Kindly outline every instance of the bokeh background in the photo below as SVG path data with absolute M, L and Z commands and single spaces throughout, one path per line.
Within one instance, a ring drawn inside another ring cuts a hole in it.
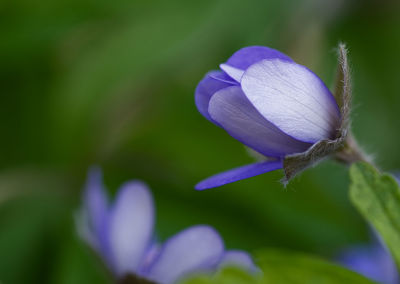
M 121 183 L 130 179 L 142 179 L 153 189 L 157 208 L 157 235 L 163 240 L 189 225 L 203 223 L 212 225 L 223 235 L 227 247 L 245 249 L 253 252 L 263 248 L 281 248 L 313 253 L 330 259 L 345 246 L 369 242 L 369 229 L 347 199 L 348 176 L 346 167 L 328 161 L 304 173 L 285 188 L 279 183 L 282 173 L 278 171 L 199 193 L 193 189 L 195 183 L 208 176 L 252 161 L 244 147 L 222 130 L 207 121 L 196 110 L 193 97 L 196 84 L 208 70 L 215 69 L 236 50 L 247 45 L 264 45 L 279 49 L 320 75 L 329 86 L 333 83 L 336 69 L 335 47 L 340 40 L 348 43 L 353 70 L 354 92 L 353 128 L 356 136 L 365 149 L 376 157 L 377 164 L 386 170 L 400 169 L 399 144 L 400 2 L 387 0 L 289 0 L 271 1 L 251 0 L 153 1 L 60 0 L 56 1 L 4 0 L 0 4 L 0 283 L 112 283 L 100 260 L 76 236 L 73 216 L 79 206 L 86 173 L 89 165 L 96 164 L 103 168 L 106 184 L 112 195 Z

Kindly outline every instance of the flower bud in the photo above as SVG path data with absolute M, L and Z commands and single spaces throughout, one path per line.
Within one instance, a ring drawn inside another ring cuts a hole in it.
M 350 82 L 345 46 L 339 45 L 339 69 L 335 97 L 319 77 L 307 68 L 296 63 L 286 55 L 276 50 L 267 47 L 255 46 L 247 47 L 238 51 L 225 63 L 220 65 L 221 71 L 210 71 L 198 84 L 195 94 L 195 101 L 199 112 L 209 120 L 225 130 L 233 137 L 265 157 L 265 161 L 237 168 L 211 177 L 195 185 L 198 190 L 215 187 L 277 169 L 283 169 L 285 173 L 284 183 L 288 182 L 295 175 L 316 162 L 342 149 L 345 145 L 349 124 Z

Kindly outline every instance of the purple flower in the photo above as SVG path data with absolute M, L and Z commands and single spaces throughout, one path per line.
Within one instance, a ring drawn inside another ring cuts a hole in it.
M 163 244 L 156 243 L 154 236 L 154 209 L 152 196 L 150 191 L 144 183 L 137 181 L 126 182 L 119 191 L 114 202 L 110 205 L 103 186 L 100 169 L 94 168 L 90 170 L 84 196 L 84 205 L 78 220 L 78 231 L 83 239 L 99 254 L 118 280 L 131 275 L 159 283 L 174 283 L 179 279 L 191 273 L 200 272 L 211 272 L 225 265 L 235 265 L 250 271 L 255 269 L 251 257 L 243 251 L 225 251 L 223 241 L 219 235 L 212 227 L 204 225 L 197 225 L 184 230 L 169 239 Z
M 352 270 L 380 283 L 391 284 L 395 284 L 399 282 L 399 277 L 396 266 L 390 254 L 382 244 L 377 240 L 373 245 L 355 246 L 347 249 L 340 253 L 337 259 L 339 263 Z
M 338 131 L 341 127 L 342 120 L 341 112 L 333 95 L 319 77 L 305 67 L 296 63 L 286 55 L 276 50 L 267 47 L 257 46 L 252 46 L 241 49 L 232 55 L 226 63 L 220 65 L 221 71 L 212 71 L 206 74 L 196 88 L 195 97 L 196 105 L 200 113 L 210 121 L 224 129 L 233 137 L 252 149 L 266 157 L 265 161 L 241 167 L 210 177 L 196 185 L 196 189 L 201 190 L 219 186 L 275 170 L 283 168 L 285 157 L 299 153 L 304 153 L 321 141 L 332 141 L 338 138 Z

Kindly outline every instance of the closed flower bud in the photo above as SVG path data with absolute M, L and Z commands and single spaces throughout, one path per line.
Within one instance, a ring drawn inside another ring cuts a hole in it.
M 226 63 L 220 65 L 221 71 L 211 71 L 201 80 L 196 89 L 195 100 L 199 112 L 209 120 L 225 130 L 233 137 L 265 157 L 265 161 L 237 168 L 211 177 L 195 185 L 198 190 L 215 187 L 278 169 L 283 169 L 285 173 L 284 184 L 301 171 L 327 156 L 338 153 L 337 158 L 347 162 L 355 157 L 359 153 L 352 148 L 346 147 L 349 123 L 350 81 L 345 46 L 339 45 L 339 67 L 338 78 L 334 96 L 321 79 L 307 68 L 296 63 L 286 55 L 276 50 L 267 47 L 257 46 L 247 47 L 238 51 L 229 58 Z M 348 153 L 343 155 L 345 147 Z

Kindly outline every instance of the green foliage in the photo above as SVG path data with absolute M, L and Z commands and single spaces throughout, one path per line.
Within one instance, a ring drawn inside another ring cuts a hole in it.
M 287 252 L 275 250 L 268 250 L 258 255 L 258 262 L 260 267 L 264 273 L 264 283 L 285 284 L 293 284 L 316 283 L 325 284 L 354 283 L 367 284 L 373 282 L 354 272 L 332 263 L 314 256 L 298 253 Z
M 218 273 L 212 276 L 208 275 L 201 275 L 182 281 L 182 284 L 259 284 L 264 283 L 262 277 L 259 275 L 252 275 L 240 269 L 232 267 L 226 267 L 218 272 Z
M 202 276 L 184 281 L 184 284 L 239 284 L 302 284 L 306 283 L 325 284 L 338 284 L 342 283 L 363 284 L 375 283 L 358 274 L 319 258 L 313 257 L 305 254 L 290 252 L 279 250 L 267 250 L 258 254 L 258 265 L 261 271 L 252 275 L 236 268 L 230 268 L 224 269 L 216 275 L 212 277 Z
M 372 165 L 365 163 L 358 163 L 353 165 L 350 170 L 351 181 L 350 190 L 350 198 L 353 203 L 368 222 L 370 222 L 383 238 L 394 257 L 398 265 L 400 265 L 400 192 L 398 183 L 390 174 L 380 173 Z
M 228 248 L 255 250 L 266 246 L 304 251 L 329 257 L 342 247 L 367 240 L 368 232 L 363 221 L 349 201 L 347 195 L 348 179 L 346 169 L 329 161 L 305 172 L 284 189 L 278 181 L 283 177 L 281 171 L 256 177 L 209 191 L 197 192 L 192 187 L 201 179 L 221 171 L 252 162 L 240 143 L 202 117 L 195 109 L 193 95 L 196 84 L 208 70 L 214 69 L 237 49 L 253 44 L 270 46 L 281 50 L 319 74 L 329 86 L 334 77 L 336 58 L 333 49 L 340 39 L 348 44 L 354 79 L 354 105 L 359 106 L 352 125 L 356 135 L 365 147 L 377 154 L 385 168 L 400 169 L 400 161 L 396 155 L 400 133 L 397 126 L 399 105 L 397 64 L 400 60 L 400 19 L 397 1 L 383 1 L 211 0 L 198 1 L 78 0 L 39 1 L 23 0 L 0 0 L 0 90 L 0 282 L 7 284 L 32 283 L 111 283 L 98 259 L 76 238 L 72 217 L 78 207 L 86 171 L 90 164 L 99 164 L 104 170 L 106 183 L 111 192 L 128 179 L 140 179 L 148 183 L 154 194 L 157 209 L 156 232 L 161 241 L 190 225 L 203 223 L 212 225 L 221 233 Z
M 78 239 L 73 224 L 73 218 L 69 209 L 65 204 L 66 200 L 54 194 L 51 199 L 47 196 L 41 195 L 34 198 L 23 198 L 9 202 L 0 207 L 0 250 L 1 254 L 0 267 L 0 283 L 32 283 L 83 284 L 92 283 L 101 284 L 112 283 L 111 278 L 107 273 L 97 256 L 89 250 L 87 246 Z

